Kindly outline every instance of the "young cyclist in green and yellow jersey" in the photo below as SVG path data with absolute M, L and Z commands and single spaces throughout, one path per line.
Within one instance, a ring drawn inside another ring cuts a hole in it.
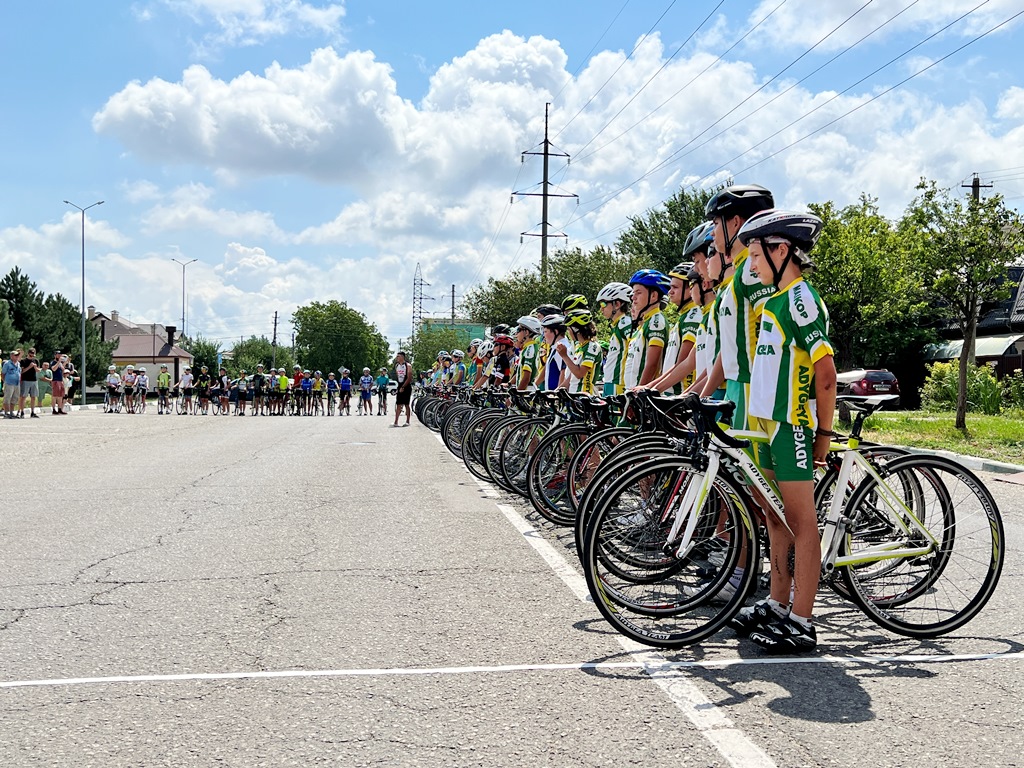
M 539 366 L 539 338 L 542 332 L 542 328 L 539 320 L 531 315 L 519 317 L 513 338 L 519 353 L 513 379 L 516 388 L 525 391 L 532 391 L 536 389 L 534 382 Z
M 645 269 L 637 272 L 630 279 L 629 284 L 632 289 L 632 330 L 626 349 L 626 357 L 622 373 L 622 385 L 625 390 L 650 383 L 661 375 L 661 363 L 667 341 L 667 323 L 661 305 L 668 292 L 670 279 L 658 270 Z
M 734 429 L 747 429 L 747 403 L 749 399 L 750 375 L 761 305 L 774 291 L 774 287 L 763 285 L 751 271 L 747 248 L 737 236 L 742 225 L 756 213 L 774 207 L 774 200 L 770 191 L 758 185 L 735 185 L 722 190 L 707 202 L 705 213 L 714 224 L 713 232 L 715 249 L 730 269 L 719 287 L 714 311 L 717 330 L 717 359 L 703 387 L 703 396 L 710 397 L 725 381 L 725 398 L 737 403 L 732 422 Z
M 628 312 L 632 302 L 632 290 L 629 285 L 619 282 L 613 282 L 605 285 L 598 293 L 597 301 L 601 314 L 611 325 L 611 334 L 608 340 L 608 348 L 604 359 L 603 378 L 603 396 L 621 395 L 624 390 L 622 384 L 622 373 L 625 354 L 632 322 Z
M 566 318 L 568 333 L 575 346 L 571 354 L 565 353 L 563 347 L 558 348 L 565 360 L 565 368 L 562 374 L 562 385 L 571 393 L 594 394 L 594 375 L 602 361 L 603 351 L 596 339 L 597 331 L 591 312 L 585 309 L 570 310 Z
M 823 465 L 829 449 L 836 396 L 836 376 L 826 308 L 814 288 L 803 279 L 803 271 L 813 266 L 808 254 L 821 231 L 822 221 L 815 215 L 771 210 L 752 216 L 739 231 L 739 237 L 749 246 L 753 272 L 774 294 L 764 302 L 754 354 L 749 406 L 752 425 L 768 434 L 769 442 L 758 446 L 759 463 L 773 475 L 782 497 L 786 523 L 767 515 L 772 560 L 770 598 L 740 612 L 729 625 L 770 653 L 804 653 L 816 648 L 816 634 L 811 619 L 820 576 L 820 544 L 814 499 L 814 465 Z

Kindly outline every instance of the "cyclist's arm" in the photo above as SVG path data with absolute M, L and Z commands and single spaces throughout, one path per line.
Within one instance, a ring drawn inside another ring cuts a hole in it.
M 659 391 L 664 391 L 683 381 L 695 368 L 696 356 L 693 342 L 687 341 L 681 346 L 679 361 L 668 371 L 663 374 L 649 385 L 651 389 L 655 389 Z
M 646 363 L 639 382 L 642 385 L 649 383 L 659 376 L 661 369 L 661 364 L 664 350 L 662 345 L 649 344 L 648 347 Z
M 814 459 L 816 463 L 824 464 L 830 443 L 830 433 L 832 429 L 836 400 L 836 372 L 833 355 L 825 355 L 814 363 L 815 379 L 816 409 L 818 428 L 814 441 Z

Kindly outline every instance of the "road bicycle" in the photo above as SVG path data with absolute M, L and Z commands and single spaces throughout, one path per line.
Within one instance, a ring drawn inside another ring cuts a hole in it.
M 620 633 L 651 646 L 674 648 L 700 641 L 724 627 L 751 591 L 761 556 L 756 515 L 762 510 L 786 525 L 778 486 L 761 472 L 751 453 L 751 441 L 767 440 L 767 434 L 725 432 L 715 420 L 733 405 L 688 398 L 651 398 L 661 409 L 661 426 L 674 444 L 675 456 L 657 456 L 637 464 L 615 479 L 596 501 L 583 541 L 583 568 L 592 597 L 603 615 Z M 935 456 L 905 455 L 874 462 L 859 447 L 864 418 L 883 403 L 878 397 L 861 404 L 847 443 L 831 446 L 842 454 L 821 526 L 822 583 L 831 584 L 840 578 L 846 595 L 877 624 L 897 634 L 920 638 L 936 637 L 961 627 L 982 609 L 996 588 L 1004 559 L 1003 525 L 994 499 L 978 478 L 958 463 Z M 751 488 L 756 488 L 762 505 L 755 504 Z

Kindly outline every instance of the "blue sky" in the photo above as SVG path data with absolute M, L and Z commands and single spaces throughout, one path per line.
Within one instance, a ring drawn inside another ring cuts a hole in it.
M 551 223 L 584 248 L 611 242 L 629 218 L 657 205 L 683 185 L 708 185 L 729 177 L 771 186 L 780 204 L 795 207 L 830 198 L 843 205 L 868 192 L 894 217 L 909 201 L 921 175 L 955 188 L 977 170 L 1016 206 L 1024 199 L 1024 88 L 1020 36 L 1022 15 L 874 102 L 874 96 L 1024 10 L 1022 0 L 692 0 L 484 3 L 267 0 L 142 0 L 123 4 L 6 4 L 0 14 L 3 172 L 0 176 L 0 271 L 19 264 L 45 289 L 79 300 L 80 217 L 61 201 L 106 203 L 90 211 L 87 227 L 87 302 L 138 320 L 172 323 L 181 315 L 181 271 L 171 258 L 198 258 L 188 271 L 189 329 L 229 344 L 240 336 L 269 333 L 274 310 L 287 319 L 298 304 L 335 297 L 362 311 L 393 341 L 408 335 L 413 271 L 420 262 L 438 297 L 538 260 L 538 240 L 518 237 L 541 220 L 533 198 L 509 206 L 509 194 L 539 181 L 540 162 L 519 163 L 519 153 L 540 141 L 545 101 L 551 101 L 555 144 L 575 157 L 571 167 L 557 166 L 555 179 L 583 204 L 552 204 Z M 921 46 L 836 98 L 838 93 L 920 42 Z M 758 29 L 729 51 L 730 45 L 759 21 Z

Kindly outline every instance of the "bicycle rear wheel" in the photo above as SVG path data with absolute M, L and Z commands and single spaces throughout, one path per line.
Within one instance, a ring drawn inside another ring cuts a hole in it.
M 983 608 L 996 588 L 1004 560 L 1005 546 L 1002 519 L 992 495 L 975 475 L 954 461 L 935 456 L 911 455 L 891 460 L 878 471 L 888 488 L 882 488 L 872 476 L 865 479 L 852 495 L 846 509 L 850 521 L 840 548 L 840 557 L 864 555 L 864 562 L 843 567 L 842 576 L 852 600 L 875 622 L 894 633 L 923 639 L 946 634 L 966 624 Z M 879 559 L 864 552 L 879 543 L 900 542 L 905 548 L 930 547 L 926 554 Z M 929 532 L 925 535 L 907 518 L 911 517 Z M 913 489 L 913 498 L 906 499 L 907 488 Z

